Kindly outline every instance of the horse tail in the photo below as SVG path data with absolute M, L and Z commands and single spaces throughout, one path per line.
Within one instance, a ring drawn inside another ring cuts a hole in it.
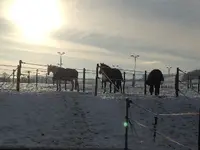
M 79 71 L 75 70 L 75 77 L 74 75 L 75 79 L 78 79 L 78 72 Z
M 75 90 L 76 88 L 79 92 L 79 88 L 78 77 L 78 72 L 79 71 L 75 70 Z
M 122 72 L 121 74 L 121 81 L 124 82 L 125 82 L 125 78 L 123 78 Z

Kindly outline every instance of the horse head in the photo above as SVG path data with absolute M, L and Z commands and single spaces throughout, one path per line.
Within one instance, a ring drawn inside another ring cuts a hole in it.
M 57 70 L 57 66 L 49 65 L 48 65 L 47 69 L 47 73 L 49 76 L 50 72 L 55 73 Z
M 103 72 L 105 68 L 111 68 L 109 66 L 103 63 L 100 63 L 99 68 L 100 68 L 99 73 L 100 74 L 102 74 L 102 70 Z

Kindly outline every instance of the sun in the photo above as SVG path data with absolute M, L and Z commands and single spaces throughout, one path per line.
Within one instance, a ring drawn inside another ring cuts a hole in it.
M 62 18 L 60 6 L 58 0 L 15 0 L 9 9 L 8 14 L 9 18 L 18 26 L 20 31 L 21 31 L 23 37 L 27 40 L 34 42 L 40 42 L 44 40 L 48 35 L 51 31 L 58 29 L 62 26 L 63 23 Z

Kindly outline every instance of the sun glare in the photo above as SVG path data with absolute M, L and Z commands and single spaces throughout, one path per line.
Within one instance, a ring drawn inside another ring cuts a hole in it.
M 22 36 L 27 40 L 31 42 L 42 42 L 47 37 L 50 32 L 61 27 L 62 25 L 62 19 L 60 10 L 59 5 L 59 1 L 57 0 L 15 0 L 11 6 L 8 13 L 9 18 L 17 25 L 22 33 Z

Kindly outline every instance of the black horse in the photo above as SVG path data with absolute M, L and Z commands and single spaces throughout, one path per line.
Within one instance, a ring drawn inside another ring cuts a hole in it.
M 48 65 L 47 70 L 47 74 L 49 75 L 51 71 L 53 74 L 53 78 L 52 78 L 54 82 L 56 80 L 58 84 L 58 81 L 64 80 L 65 82 L 67 81 L 71 81 L 72 86 L 71 91 L 73 91 L 74 87 L 74 81 L 72 80 L 75 80 L 75 90 L 79 91 L 78 75 L 78 71 L 74 69 L 68 68 L 63 68 L 51 65 Z M 59 90 L 61 90 L 61 85 L 60 88 Z M 58 86 L 57 89 L 58 91 Z
M 122 74 L 119 69 L 115 68 L 112 68 L 107 65 L 103 63 L 100 63 L 100 67 L 99 65 L 100 71 L 99 69 L 99 74 L 102 74 L 102 85 L 104 82 L 104 94 L 106 91 L 106 82 L 109 82 L 110 84 L 110 94 L 112 90 L 111 89 L 112 84 L 114 84 L 114 93 L 120 89 L 122 93 L 122 88 L 121 83 L 123 80 Z
M 155 88 L 155 95 L 159 95 L 160 93 L 160 86 L 163 81 L 164 83 L 164 78 L 162 73 L 159 69 L 155 69 L 150 72 L 146 81 L 146 84 L 150 86 L 149 91 L 151 95 L 152 95 L 154 91 L 154 86 Z

